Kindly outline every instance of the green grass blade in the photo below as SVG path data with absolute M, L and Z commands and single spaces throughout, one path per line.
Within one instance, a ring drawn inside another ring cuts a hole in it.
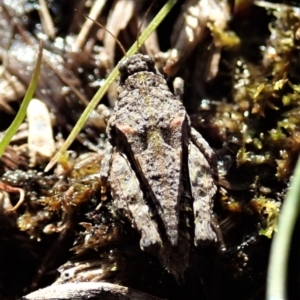
M 76 124 L 68 137 L 60 149 L 51 160 L 45 169 L 45 172 L 49 171 L 73 142 L 77 134 L 79 133 L 90 114 L 100 101 L 106 92 L 110 85 L 117 77 L 119 73 L 117 65 L 110 74 L 106 80 L 104 84 L 97 92 L 94 96 L 89 104 L 84 111 Z M 127 52 L 126 55 L 127 57 L 132 55 L 138 51 L 138 45 L 141 46 L 155 29 L 156 29 L 172 8 L 178 0 L 169 0 L 155 17 L 145 30 L 141 35 L 138 42 L 136 41 L 132 46 Z
M 286 198 L 283 204 L 279 218 L 278 231 L 275 235 L 272 243 L 267 278 L 267 300 L 281 300 L 288 299 L 287 296 L 286 285 L 287 281 L 288 261 L 289 257 L 291 240 L 297 218 L 299 212 L 300 204 L 300 160 L 299 158 L 294 172 L 294 176 L 290 188 L 287 193 Z
M 2 156 L 6 148 L 10 142 L 12 138 L 25 118 L 28 105 L 32 98 L 36 89 L 40 72 L 41 65 L 42 61 L 42 54 L 43 46 L 42 42 L 40 42 L 38 56 L 36 66 L 29 86 L 27 90 L 18 112 L 16 116 L 11 124 L 8 129 L 6 133 L 3 137 L 0 142 L 0 157 Z

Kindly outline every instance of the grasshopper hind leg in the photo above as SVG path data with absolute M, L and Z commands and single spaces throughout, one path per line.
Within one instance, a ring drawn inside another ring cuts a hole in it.
M 151 219 L 149 209 L 144 200 L 144 196 L 141 190 L 139 181 L 131 167 L 129 162 L 125 156 L 119 153 L 113 153 L 112 161 L 109 178 L 111 186 L 113 198 L 116 204 L 117 209 L 122 211 L 123 213 L 129 220 L 131 224 L 141 235 L 140 246 L 142 250 L 152 251 L 161 246 L 162 242 L 155 221 Z
M 192 138 L 189 147 L 189 153 L 188 162 L 191 190 L 193 201 L 193 205 L 195 228 L 195 245 L 206 243 L 213 243 L 218 242 L 219 238 L 218 229 L 215 225 L 216 224 L 214 215 L 212 210 L 214 197 L 217 191 L 216 181 L 217 175 L 215 165 L 216 165 L 213 151 L 199 133 L 192 129 Z

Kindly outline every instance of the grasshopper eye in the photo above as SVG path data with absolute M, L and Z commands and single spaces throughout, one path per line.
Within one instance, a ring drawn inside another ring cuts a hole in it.
M 118 67 L 120 72 L 122 73 L 126 72 L 128 63 L 128 58 L 126 58 L 120 62 Z
M 144 61 L 148 63 L 146 64 L 152 67 L 154 66 L 154 60 L 148 55 L 144 55 L 143 58 Z

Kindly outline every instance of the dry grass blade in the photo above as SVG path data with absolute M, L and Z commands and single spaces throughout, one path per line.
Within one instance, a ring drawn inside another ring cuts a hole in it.
M 39 0 L 40 10 L 39 8 L 39 13 L 41 18 L 41 22 L 43 26 L 43 28 L 45 32 L 50 38 L 54 39 L 55 37 L 55 31 L 54 24 L 51 17 L 48 9 L 47 4 L 45 0 Z
M 83 26 L 74 43 L 74 50 L 81 49 L 86 42 L 88 35 L 91 29 L 94 24 L 92 21 L 88 20 L 87 19 Z M 105 2 L 104 0 L 97 0 L 93 5 L 90 12 L 89 17 L 91 19 L 97 19 L 101 12 L 104 6 Z

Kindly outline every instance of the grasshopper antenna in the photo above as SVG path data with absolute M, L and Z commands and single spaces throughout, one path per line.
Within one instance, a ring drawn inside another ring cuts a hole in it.
M 93 19 L 88 15 L 84 13 L 77 9 L 74 10 L 80 13 L 86 18 L 90 20 L 96 24 L 103 29 L 113 37 L 114 37 L 121 50 L 122 51 L 124 56 L 126 57 L 126 53 L 125 49 L 122 44 L 115 35 L 111 32 L 103 25 L 97 21 Z

